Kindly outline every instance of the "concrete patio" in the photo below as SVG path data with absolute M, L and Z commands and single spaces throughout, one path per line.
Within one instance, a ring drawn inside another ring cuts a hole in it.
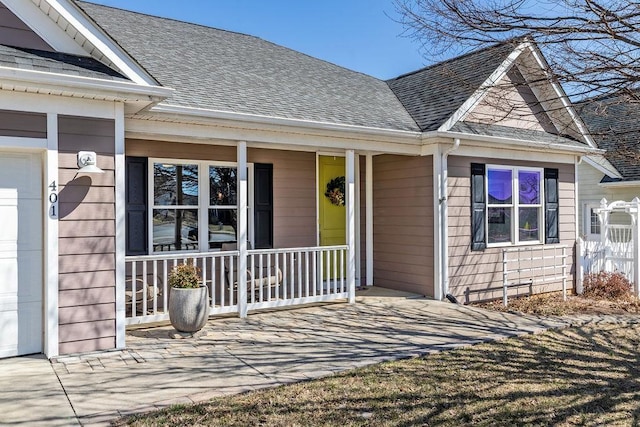
M 3 385 L 0 395 L 0 424 L 29 425 L 104 425 L 121 415 L 149 411 L 178 403 L 198 402 L 220 395 L 237 393 L 330 375 L 338 372 L 388 360 L 418 356 L 486 341 L 536 332 L 552 327 L 566 326 L 566 322 L 500 313 L 425 299 L 414 295 L 388 291 L 382 288 L 373 288 L 359 293 L 356 305 L 331 304 L 292 310 L 257 313 L 246 318 L 213 318 L 198 337 L 185 339 L 170 338 L 173 328 L 166 326 L 129 330 L 127 337 L 127 350 L 61 357 L 50 363 L 42 357 L 26 357 L 0 360 L 0 379 Z

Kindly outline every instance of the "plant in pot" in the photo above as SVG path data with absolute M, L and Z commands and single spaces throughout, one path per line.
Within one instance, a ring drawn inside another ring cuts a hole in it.
M 171 324 L 177 331 L 191 333 L 196 332 L 203 328 L 208 318 L 209 310 L 209 296 L 208 287 L 201 284 L 200 271 L 194 264 L 192 258 L 185 263 L 174 266 L 169 274 L 168 283 L 171 289 L 169 300 L 169 315 Z

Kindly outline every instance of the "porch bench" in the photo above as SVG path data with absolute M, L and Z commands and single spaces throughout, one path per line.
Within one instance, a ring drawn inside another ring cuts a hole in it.
M 246 272 L 247 276 L 247 296 L 250 301 L 251 299 L 249 294 L 253 288 L 254 296 L 254 300 L 257 300 L 260 294 L 260 290 L 270 292 L 278 288 L 282 282 L 283 274 L 280 268 L 263 266 L 261 270 L 257 265 L 253 267 L 253 275 L 251 267 L 247 268 Z M 235 264 L 232 269 L 228 264 L 228 260 L 226 257 L 224 261 L 225 277 L 228 288 L 237 291 L 238 287 L 237 276 L 238 278 L 237 268 Z M 236 251 L 238 246 L 234 243 L 222 243 L 222 251 Z M 230 279 L 233 273 L 233 280 Z
M 144 280 L 141 278 L 137 278 L 135 282 L 136 284 L 135 292 L 136 314 L 143 314 L 143 299 L 146 299 L 147 307 L 148 312 L 149 308 L 153 308 L 153 302 L 156 297 L 159 303 L 160 299 L 158 298 L 161 294 L 161 290 L 159 286 L 156 286 L 148 281 L 146 285 L 146 296 L 144 289 Z M 127 278 L 125 288 L 125 298 L 126 314 L 132 314 L 132 307 L 134 298 L 133 283 L 132 278 Z

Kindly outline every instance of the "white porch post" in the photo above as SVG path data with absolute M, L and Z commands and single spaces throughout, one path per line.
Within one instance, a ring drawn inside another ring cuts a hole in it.
M 347 287 L 349 295 L 349 303 L 355 303 L 355 256 L 356 252 L 355 243 L 355 156 L 354 150 L 346 150 L 346 199 L 347 219 L 346 230 L 348 250 L 347 251 Z
M 124 103 L 115 103 L 115 202 L 116 230 L 115 243 L 116 249 L 115 253 L 116 263 L 115 267 L 116 301 L 116 349 L 125 349 L 125 322 L 126 318 L 125 295 L 125 263 L 126 241 L 125 219 L 126 215 L 125 198 L 125 138 L 124 107 Z
M 44 351 L 48 359 L 59 355 L 58 293 L 59 289 L 58 247 L 59 241 L 58 206 L 57 197 L 59 189 L 58 174 L 58 115 L 50 112 L 47 116 L 47 148 L 45 160 L 44 192 L 46 199 L 49 203 L 45 203 L 45 219 L 44 224 L 45 234 L 44 247 L 45 253 L 44 268 L 45 274 L 44 278 L 45 288 L 44 297 L 45 301 L 44 306 Z M 48 187 L 53 183 L 54 187 Z M 51 197 L 52 191 L 55 197 Z
M 239 254 L 238 259 L 238 278 L 238 303 L 239 315 L 242 319 L 247 317 L 247 236 L 248 238 L 247 225 L 248 188 L 247 181 L 248 177 L 247 168 L 247 145 L 245 141 L 239 141 L 237 147 L 237 190 L 238 204 L 237 227 L 237 245 Z
M 366 266 L 366 286 L 373 286 L 374 281 L 373 280 L 373 262 L 374 252 L 373 239 L 374 239 L 373 226 L 373 157 L 370 153 L 366 155 L 365 200 L 365 213 L 366 217 L 365 222 Z
M 630 213 L 632 217 L 634 256 L 633 276 L 634 282 L 634 291 L 636 297 L 640 297 L 640 200 L 636 196 L 632 201 L 633 205 Z

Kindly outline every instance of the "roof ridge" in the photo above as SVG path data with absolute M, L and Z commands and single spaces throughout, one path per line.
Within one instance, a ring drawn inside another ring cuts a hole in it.
M 140 15 L 152 18 L 166 20 L 200 27 L 210 29 L 251 37 L 258 39 L 263 40 L 262 38 L 248 34 L 222 28 L 213 27 L 208 25 L 203 24 L 194 22 L 186 21 L 174 18 L 155 15 L 143 12 L 126 9 L 119 7 L 106 5 L 92 2 L 93 1 L 81 0 L 71 0 L 80 5 L 84 3 L 103 8 L 116 10 L 128 13 Z
M 212 26 L 204 24 L 181 20 L 179 19 L 154 15 L 147 13 L 125 9 L 121 7 L 110 6 L 91 2 L 86 0 L 73 0 L 77 5 L 88 4 L 103 8 L 117 10 L 122 12 L 140 15 L 151 18 L 165 20 L 183 24 L 195 26 L 210 30 L 219 31 L 227 33 L 251 38 L 298 54 L 303 55 L 314 60 L 323 62 L 347 71 L 353 73 L 359 74 L 383 83 L 386 81 L 384 80 L 363 72 L 351 69 L 328 60 L 316 57 L 310 54 L 274 42 L 255 35 L 227 29 Z M 109 32 L 103 29 L 107 34 Z
M 450 63 L 468 58 L 470 56 L 478 54 L 496 48 L 509 44 L 514 43 L 519 39 L 510 39 L 497 43 L 475 50 L 473 50 L 464 54 L 447 59 L 441 61 L 424 67 L 398 76 L 394 78 L 389 79 L 385 80 L 388 82 L 401 79 L 422 72 Z M 518 44 L 522 41 L 520 40 Z

